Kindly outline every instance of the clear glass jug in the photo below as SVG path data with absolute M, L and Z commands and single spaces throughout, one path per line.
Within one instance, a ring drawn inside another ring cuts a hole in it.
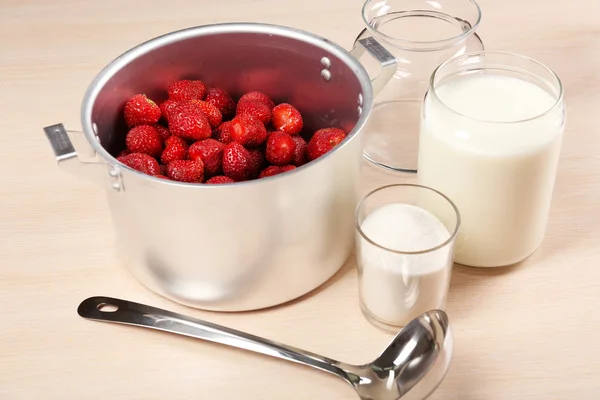
M 475 0 L 367 0 L 362 9 L 362 14 L 366 27 L 359 35 L 356 40 L 372 36 L 397 58 L 397 70 L 393 77 L 378 95 L 369 122 L 365 128 L 364 155 L 368 160 L 382 167 L 396 171 L 417 172 L 420 111 L 423 98 L 428 88 L 431 75 L 437 66 L 451 58 L 470 52 L 483 50 L 483 43 L 475 31 L 481 19 L 481 11 Z M 364 60 L 364 65 L 370 73 L 374 73 L 381 67 L 372 60 Z

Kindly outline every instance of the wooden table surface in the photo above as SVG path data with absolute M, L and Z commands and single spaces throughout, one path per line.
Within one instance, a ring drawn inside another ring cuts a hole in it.
M 79 105 L 85 89 L 96 73 L 117 55 L 148 38 L 189 26 L 229 21 L 252 21 L 282 24 L 316 32 L 350 49 L 355 35 L 362 29 L 361 0 L 245 1 L 172 0 L 168 1 L 4 0 L 0 2 L 0 123 L 2 172 L 0 176 L 0 400 L 66 399 L 355 399 L 354 391 L 336 378 L 299 366 L 195 340 L 135 328 L 85 321 L 76 315 L 76 306 L 85 298 L 96 294 L 124 298 L 193 315 L 346 361 L 360 363 L 372 359 L 386 344 L 391 336 L 369 325 L 358 309 L 355 265 L 353 259 L 325 286 L 293 303 L 263 311 L 237 314 L 219 314 L 185 308 L 153 294 L 136 282 L 115 259 L 111 221 L 102 189 L 59 170 L 41 127 L 59 122 L 74 130 L 79 129 Z M 546 239 L 537 252 L 519 267 L 495 271 L 454 270 L 448 310 L 456 334 L 454 359 L 448 376 L 431 400 L 597 399 L 600 394 L 600 346 L 596 337 L 600 326 L 600 142 L 598 132 L 600 92 L 600 3 L 594 0 L 481 0 L 483 19 L 479 31 L 488 49 L 516 51 L 533 57 L 553 68 L 565 83 L 568 123 Z M 410 181 L 410 176 L 389 174 L 365 165 L 369 186 Z

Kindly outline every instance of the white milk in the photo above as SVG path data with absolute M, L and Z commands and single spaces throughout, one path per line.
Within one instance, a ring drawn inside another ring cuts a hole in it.
M 376 319 L 389 325 L 403 326 L 421 313 L 434 309 L 444 308 L 449 284 L 452 262 L 452 248 L 450 244 L 431 252 L 415 255 L 394 253 L 373 245 L 359 235 L 359 242 L 357 247 L 360 272 L 359 285 L 362 305 Z M 422 208 L 407 204 L 386 204 L 367 216 L 361 225 L 362 232 L 374 242 L 382 246 L 400 251 L 417 251 L 426 250 L 440 245 L 450 237 L 448 230 L 435 216 Z
M 564 127 L 563 108 L 556 107 L 542 117 L 523 122 L 513 122 L 535 117 L 550 109 L 556 101 L 555 97 L 533 83 L 506 76 L 486 74 L 459 77 L 435 89 L 445 106 L 428 94 L 424 103 L 419 148 L 418 176 L 420 184 L 434 188 L 445 194 L 457 205 L 463 219 L 455 250 L 455 261 L 469 266 L 488 267 L 509 265 L 522 260 L 536 250 L 543 238 L 548 218 Z

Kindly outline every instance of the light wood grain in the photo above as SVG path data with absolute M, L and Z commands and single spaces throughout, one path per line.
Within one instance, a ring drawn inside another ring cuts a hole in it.
M 350 362 L 363 362 L 372 359 L 391 337 L 366 323 L 358 308 L 354 260 L 322 288 L 300 300 L 284 306 L 253 313 L 221 314 L 189 309 L 170 302 L 146 290 L 129 276 L 115 258 L 110 217 L 102 189 L 58 170 L 41 127 L 61 121 L 71 129 L 79 129 L 79 106 L 83 93 L 93 76 L 115 56 L 144 40 L 169 31 L 200 24 L 242 20 L 282 24 L 312 31 L 349 48 L 361 28 L 361 0 L 243 1 L 172 0 L 168 1 L 4 0 L 0 3 L 0 163 L 0 256 L 0 400 L 63 399 L 355 399 L 353 391 L 335 378 L 298 366 L 202 342 L 139 329 L 84 321 L 74 311 L 81 300 L 92 295 L 108 295 L 142 302 L 214 321 Z M 600 93 L 600 3 L 594 0 L 481 0 L 484 17 L 479 31 L 488 49 L 511 50 L 531 56 L 556 69 L 566 88 L 568 124 L 547 235 L 541 248 L 519 267 L 498 271 L 455 269 L 448 308 L 456 335 L 455 354 L 450 372 L 431 400 L 462 400 L 597 399 L 600 394 L 600 347 L 596 338 L 600 324 L 600 139 L 598 132 Z M 365 165 L 366 188 L 411 180 L 407 176 L 389 174 Z

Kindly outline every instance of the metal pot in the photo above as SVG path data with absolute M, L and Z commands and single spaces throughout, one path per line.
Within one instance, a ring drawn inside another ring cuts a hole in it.
M 220 311 L 239 311 L 263 308 L 292 300 L 318 287 L 338 271 L 350 255 L 353 243 L 353 214 L 357 201 L 357 188 L 361 163 L 361 131 L 371 111 L 374 94 L 388 81 L 395 70 L 396 59 L 371 37 L 358 42 L 351 53 L 324 38 L 291 28 L 263 24 L 231 23 L 195 27 L 167 34 L 136 46 L 107 65 L 90 84 L 82 103 L 80 123 L 89 148 L 76 151 L 63 125 L 59 124 L 44 128 L 60 166 L 91 179 L 105 187 L 115 229 L 120 259 L 141 283 L 164 297 L 192 307 Z M 123 142 L 122 133 L 125 129 L 121 111 L 127 98 L 139 92 L 159 101 L 166 99 L 166 86 L 173 80 L 186 78 L 201 79 L 211 86 L 218 86 L 237 96 L 252 90 L 262 90 L 277 102 L 291 102 L 304 114 L 307 133 L 325 126 L 339 126 L 350 132 L 346 140 L 330 153 L 293 171 L 265 179 L 222 185 L 187 184 L 164 180 L 140 173 L 118 162 L 114 156 Z M 366 71 L 357 60 L 365 50 L 382 64 L 382 71 L 372 84 Z M 91 152 L 93 159 L 83 162 L 82 151 Z

